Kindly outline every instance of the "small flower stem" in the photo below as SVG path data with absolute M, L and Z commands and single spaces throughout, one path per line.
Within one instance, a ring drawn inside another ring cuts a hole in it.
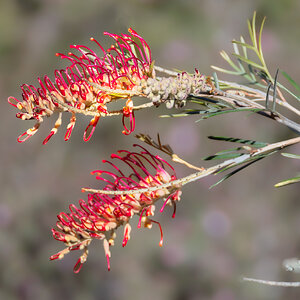
M 189 168 L 194 169 L 200 171 L 202 171 L 206 168 L 200 167 L 200 168 L 189 163 L 185 161 L 175 154 L 172 154 L 171 156 L 173 161 L 179 163 L 183 164 Z
M 123 112 L 123 110 L 113 111 L 106 113 L 89 111 L 76 108 L 67 104 L 53 96 L 54 95 L 50 95 L 51 99 L 56 102 L 63 107 L 66 108 L 67 111 L 90 116 L 96 116 L 107 117 L 121 115 Z M 137 106 L 133 106 L 132 110 L 140 110 L 146 108 L 152 107 L 154 104 L 151 102 L 150 102 Z

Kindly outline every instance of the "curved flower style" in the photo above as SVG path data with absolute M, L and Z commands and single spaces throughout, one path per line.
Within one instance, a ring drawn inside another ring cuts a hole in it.
M 36 87 L 32 85 L 25 84 L 21 86 L 23 102 L 13 97 L 8 98 L 9 103 L 21 111 L 15 116 L 23 120 L 36 120 L 36 124 L 18 137 L 18 142 L 23 142 L 36 133 L 44 117 L 50 117 L 54 112 L 58 112 L 58 118 L 54 127 L 42 144 L 46 144 L 57 131 L 61 124 L 62 112 L 69 111 L 72 115 L 65 136 L 65 140 L 69 140 L 76 121 L 76 113 L 94 116 L 84 132 L 84 140 L 89 141 L 101 116 L 107 116 L 122 113 L 123 117 L 124 134 L 129 134 L 134 130 L 135 122 L 131 97 L 140 93 L 135 89 L 141 80 L 153 76 L 152 64 L 150 47 L 143 38 L 130 28 L 129 33 L 120 35 L 104 32 L 104 34 L 114 39 L 116 43 L 106 50 L 93 38 L 92 39 L 100 49 L 103 55 L 99 56 L 91 49 L 82 45 L 69 46 L 77 51 L 66 54 L 56 53 L 63 59 L 69 60 L 70 64 L 66 69 L 58 70 L 54 72 L 55 77 L 53 82 L 48 76 L 38 79 L 40 86 Z M 127 99 L 125 106 L 121 112 L 108 112 L 107 103 L 121 99 Z M 125 118 L 129 118 L 129 129 L 125 124 Z
M 177 179 L 174 169 L 164 160 L 157 155 L 155 156 L 139 145 L 133 145 L 141 148 L 141 152 L 131 152 L 124 150 L 118 151 L 118 154 L 112 154 L 111 158 L 119 160 L 123 162 L 132 170 L 131 174 L 126 176 L 116 165 L 109 161 L 102 161 L 109 164 L 114 168 L 114 172 L 98 170 L 91 173 L 95 174 L 97 179 L 103 181 L 106 185 L 103 191 L 123 191 L 136 190 L 136 193 L 124 195 L 117 194 L 109 195 L 102 193 L 88 194 L 87 202 L 81 199 L 78 207 L 73 204 L 69 206 L 70 212 L 67 213 L 61 212 L 58 216 L 57 228 L 51 230 L 55 239 L 64 243 L 68 247 L 49 258 L 52 260 L 61 259 L 72 250 L 83 250 L 83 253 L 78 260 L 74 267 L 74 272 L 78 273 L 87 258 L 89 245 L 93 239 L 103 240 L 103 244 L 108 266 L 108 270 L 110 270 L 110 263 L 109 259 L 111 255 L 109 247 L 114 245 L 114 240 L 116 236 L 115 230 L 119 227 L 124 225 L 124 235 L 122 246 L 125 247 L 130 237 L 131 227 L 129 223 L 130 219 L 135 215 L 139 215 L 138 228 L 143 227 L 151 228 L 153 223 L 158 224 L 161 232 L 161 239 L 158 245 L 162 246 L 163 240 L 161 225 L 152 219 L 155 209 L 155 204 L 158 200 L 163 199 L 163 204 L 160 210 L 162 213 L 166 205 L 174 206 L 173 219 L 175 216 L 176 206 L 176 202 L 180 200 L 181 192 L 178 186 L 173 185 L 168 188 L 159 188 L 159 186 L 168 183 Z M 158 186 L 155 191 L 139 193 L 139 189 Z

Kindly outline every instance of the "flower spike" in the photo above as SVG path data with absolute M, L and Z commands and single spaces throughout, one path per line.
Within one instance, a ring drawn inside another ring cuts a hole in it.
M 19 110 L 17 117 L 23 120 L 36 120 L 35 126 L 19 136 L 18 142 L 22 143 L 36 133 L 44 118 L 49 117 L 55 113 L 59 114 L 58 120 L 43 144 L 46 144 L 57 131 L 61 124 L 61 112 L 70 112 L 72 116 L 65 135 L 65 140 L 69 140 L 76 121 L 76 114 L 89 115 L 93 117 L 84 133 L 84 140 L 87 141 L 91 138 L 100 117 L 111 116 L 121 114 L 123 115 L 124 134 L 129 134 L 134 131 L 135 123 L 133 103 L 131 97 L 141 95 L 139 87 L 142 81 L 154 76 L 152 65 L 150 48 L 144 39 L 131 29 L 129 29 L 130 35 L 126 34 L 120 35 L 104 32 L 117 43 L 105 50 L 95 38 L 90 38 L 100 49 L 100 55 L 85 45 L 71 45 L 72 52 L 67 54 L 57 53 L 55 55 L 69 62 L 69 66 L 64 69 L 54 71 L 54 81 L 47 76 L 38 79 L 39 87 L 25 84 L 21 85 L 22 95 L 22 101 L 10 96 L 7 101 Z M 111 101 L 128 99 L 122 111 L 110 112 L 107 107 Z M 130 127 L 128 129 L 125 124 L 125 118 L 129 118 Z
M 57 240 L 62 242 L 66 245 L 65 249 L 50 257 L 51 260 L 62 259 L 64 255 L 74 250 L 82 250 L 83 253 L 75 264 L 74 270 L 75 274 L 79 272 L 88 255 L 88 247 L 92 240 L 96 239 L 102 240 L 108 268 L 110 271 L 110 256 L 111 258 L 110 246 L 113 246 L 117 228 L 124 226 L 122 246 L 125 247 L 130 239 L 131 230 L 130 221 L 134 215 L 139 215 L 138 228 L 142 227 L 151 228 L 153 223 L 158 224 L 161 235 L 159 245 L 162 246 L 163 242 L 163 233 L 160 223 L 152 219 L 154 215 L 156 201 L 163 200 L 163 208 L 167 205 L 174 206 L 180 199 L 181 193 L 179 185 L 171 185 L 167 188 L 159 188 L 159 186 L 173 181 L 177 179 L 174 169 L 159 156 L 155 156 L 142 147 L 137 145 L 133 145 L 140 148 L 140 152 L 132 152 L 123 150 L 119 151 L 119 155 L 115 154 L 111 155 L 112 159 L 122 162 L 131 168 L 133 173 L 126 175 L 113 163 L 109 161 L 103 161 L 112 167 L 114 171 L 108 171 L 96 170 L 91 173 L 96 174 L 96 178 L 105 184 L 104 190 L 114 192 L 144 189 L 148 187 L 158 187 L 155 191 L 131 194 L 116 194 L 108 195 L 101 193 L 89 193 L 86 201 L 81 199 L 78 207 L 71 203 L 68 213 L 61 212 L 58 216 L 56 227 L 52 229 L 53 237 Z

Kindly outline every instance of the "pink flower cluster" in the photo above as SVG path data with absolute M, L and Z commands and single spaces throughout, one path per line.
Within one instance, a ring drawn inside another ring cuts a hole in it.
M 165 185 L 177 179 L 175 172 L 171 165 L 157 155 L 152 154 L 144 148 L 137 145 L 133 145 L 140 147 L 140 152 L 131 152 L 124 150 L 118 151 L 118 154 L 112 154 L 110 158 L 122 161 L 130 171 L 128 176 L 112 162 L 104 160 L 103 162 L 109 164 L 115 171 L 109 171 L 97 170 L 91 173 L 95 174 L 97 179 L 105 183 L 105 186 L 101 192 L 89 194 L 87 201 L 81 199 L 78 207 L 71 203 L 68 213 L 62 212 L 58 215 L 58 221 L 52 231 L 55 239 L 64 243 L 68 247 L 49 258 L 52 260 L 62 259 L 64 255 L 74 250 L 82 250 L 83 253 L 78 260 L 74 268 L 75 273 L 79 272 L 88 255 L 88 247 L 93 239 L 103 240 L 103 244 L 109 271 L 110 267 L 110 246 L 114 245 L 114 240 L 116 236 L 115 230 L 124 225 L 124 232 L 122 246 L 124 247 L 130 238 L 131 227 L 129 223 L 131 218 L 135 215 L 139 215 L 138 228 L 143 227 L 151 228 L 153 223 L 158 224 L 161 232 L 160 246 L 162 246 L 163 240 L 162 230 L 160 224 L 152 219 L 155 209 L 155 204 L 158 200 L 163 199 L 163 203 L 160 211 L 162 213 L 166 205 L 174 206 L 173 218 L 175 216 L 176 204 L 180 199 L 181 194 L 180 186 L 173 184 Z M 147 187 L 149 191 L 138 192 Z M 131 191 L 131 193 L 123 194 L 119 192 Z
M 22 102 L 13 96 L 8 98 L 9 103 L 20 110 L 16 116 L 23 120 L 35 120 L 36 124 L 18 137 L 18 142 L 23 142 L 36 133 L 44 117 L 50 117 L 54 112 L 58 112 L 58 118 L 53 128 L 42 144 L 46 144 L 57 131 L 61 124 L 62 112 L 68 111 L 72 114 L 65 135 L 65 140 L 69 140 L 76 121 L 76 114 L 80 113 L 93 116 L 84 133 L 84 140 L 89 141 L 101 116 L 109 115 L 107 104 L 114 100 L 128 99 L 122 111 L 123 117 L 124 134 L 129 134 L 134 131 L 135 123 L 131 91 L 138 85 L 141 80 L 152 76 L 151 65 L 152 61 L 150 48 L 144 39 L 136 33 L 133 29 L 129 29 L 129 33 L 120 35 L 104 32 L 116 42 L 106 51 L 95 38 L 91 38 L 100 49 L 102 56 L 98 54 L 90 48 L 83 45 L 71 45 L 70 47 L 76 51 L 65 54 L 57 53 L 61 58 L 69 61 L 70 65 L 64 69 L 55 69 L 53 82 L 47 75 L 38 79 L 39 87 L 27 84 L 21 85 L 22 95 Z M 125 118 L 129 118 L 129 129 L 125 124 Z

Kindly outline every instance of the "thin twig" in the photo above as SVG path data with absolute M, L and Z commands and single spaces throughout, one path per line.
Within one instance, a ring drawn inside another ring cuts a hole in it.
M 145 108 L 149 108 L 155 105 L 154 104 L 153 102 L 147 102 L 147 103 L 139 105 L 140 106 L 133 106 L 133 108 L 131 109 L 136 110 L 140 110 Z
M 271 286 L 286 287 L 300 287 L 300 282 L 288 282 L 274 281 L 264 280 L 252 278 L 244 277 L 243 280 L 245 281 L 254 282 L 262 284 Z
M 187 162 L 174 153 L 172 149 L 169 145 L 163 145 L 161 142 L 159 134 L 157 136 L 157 140 L 159 141 L 155 142 L 149 135 L 146 135 L 141 133 L 136 135 L 135 136 L 135 137 L 144 142 L 150 146 L 155 148 L 156 149 L 161 151 L 168 155 L 172 158 L 172 161 L 183 164 L 188 167 L 199 171 L 204 170 L 204 168 L 195 166 Z
M 177 155 L 176 154 L 172 154 L 171 157 L 172 157 L 172 161 L 182 164 L 188 167 L 189 168 L 194 169 L 200 171 L 202 171 L 206 169 L 202 167 L 198 167 L 191 164 L 182 159 Z
M 79 109 L 65 103 L 52 95 L 50 95 L 51 99 L 56 102 L 63 107 L 66 108 L 67 111 L 90 116 L 97 116 L 106 117 L 115 116 L 119 115 L 123 113 L 123 110 L 118 110 L 105 113 L 97 111 L 97 112 Z M 140 110 L 146 108 L 148 108 L 154 106 L 153 102 L 147 102 L 147 103 L 132 107 L 133 110 Z
M 181 187 L 188 183 L 195 181 L 207 176 L 215 173 L 221 170 L 226 167 L 233 167 L 244 162 L 249 159 L 275 150 L 282 149 L 286 147 L 300 142 L 300 137 L 287 140 L 265 146 L 252 153 L 244 154 L 239 157 L 225 161 L 225 162 L 189 175 L 180 179 L 175 180 L 168 183 L 157 186 L 152 187 L 133 190 L 120 190 L 114 191 L 85 188 L 81 189 L 84 192 L 119 195 L 132 194 L 149 192 L 165 188 L 172 188 Z
M 300 136 L 300 125 L 278 113 L 267 109 L 263 106 L 254 101 L 250 100 L 245 97 L 238 95 L 233 94 L 218 90 L 211 94 L 204 93 L 200 93 L 196 95 L 190 95 L 195 98 L 199 97 L 202 99 L 206 98 L 209 99 L 214 99 L 216 100 L 221 99 L 222 103 L 226 103 L 230 106 L 235 108 L 238 107 L 247 107 L 257 109 L 261 109 L 261 111 L 256 112 L 261 115 L 272 119 L 286 126 L 295 132 Z

